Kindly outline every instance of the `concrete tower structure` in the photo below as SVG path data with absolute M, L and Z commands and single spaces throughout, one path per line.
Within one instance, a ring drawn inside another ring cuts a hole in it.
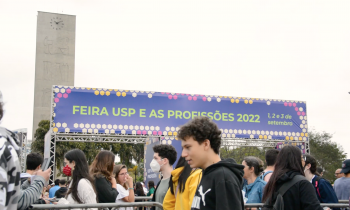
M 51 103 L 52 85 L 74 86 L 75 51 L 75 41 L 76 17 L 77 16 L 43 12 L 38 12 L 37 21 L 36 55 L 35 78 L 34 103 L 33 126 L 33 141 L 35 132 L 38 127 L 38 123 L 42 120 L 50 120 L 51 113 Z

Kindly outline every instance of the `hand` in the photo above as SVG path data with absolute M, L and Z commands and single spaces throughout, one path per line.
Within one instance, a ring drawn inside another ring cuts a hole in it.
M 117 188 L 117 183 L 115 177 L 112 177 L 111 181 L 112 185 L 112 188 Z
M 133 187 L 133 180 L 131 176 L 130 177 L 128 173 L 126 176 L 126 180 L 130 189 L 131 188 Z
M 51 168 L 48 169 L 44 171 L 40 170 L 37 172 L 37 175 L 40 176 L 44 177 L 45 180 L 48 181 L 51 173 Z

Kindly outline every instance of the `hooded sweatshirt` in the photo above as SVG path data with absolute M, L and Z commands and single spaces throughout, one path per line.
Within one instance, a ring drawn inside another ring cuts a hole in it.
M 187 179 L 185 184 L 185 188 L 183 192 L 180 192 L 178 185 L 179 176 L 180 176 L 184 168 L 185 167 L 179 167 L 171 172 L 174 192 L 174 194 L 171 193 L 170 188 L 168 190 L 163 202 L 163 209 L 166 210 L 190 210 L 194 196 L 201 178 L 202 170 L 200 169 L 193 170 Z
M 215 210 L 213 209 L 222 210 L 244 210 L 244 205 L 243 198 L 241 189 L 243 185 L 243 170 L 244 166 L 236 163 L 233 159 L 227 159 L 219 161 L 219 162 L 208 167 L 203 171 L 202 179 L 197 189 L 195 196 L 193 199 L 191 210 L 195 210 L 199 209 L 204 210 Z
M 323 210 L 317 197 L 315 190 L 313 186 L 307 179 L 300 181 L 287 190 L 283 196 L 284 206 L 284 210 L 293 210 L 297 209 L 304 210 Z M 282 177 L 278 179 L 276 183 L 275 192 L 280 189 L 283 184 L 290 180 L 296 175 L 302 175 L 298 172 L 290 171 L 282 175 Z M 278 194 L 274 192 L 272 200 L 274 202 L 276 199 Z

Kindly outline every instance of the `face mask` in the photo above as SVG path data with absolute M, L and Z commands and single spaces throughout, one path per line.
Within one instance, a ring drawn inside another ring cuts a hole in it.
M 71 176 L 72 174 L 71 173 L 72 169 L 67 165 L 63 168 L 63 173 L 67 176 Z
M 152 170 L 154 173 L 158 173 L 160 170 L 161 165 L 154 159 L 153 159 L 150 164 L 150 166 Z

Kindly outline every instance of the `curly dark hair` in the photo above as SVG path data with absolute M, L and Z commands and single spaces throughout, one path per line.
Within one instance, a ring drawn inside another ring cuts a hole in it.
M 155 145 L 153 148 L 154 153 L 158 153 L 158 155 L 162 158 L 167 158 L 169 160 L 169 164 L 172 165 L 175 163 L 177 156 L 177 152 L 175 148 L 171 145 L 162 144 L 160 145 Z
M 211 147 L 217 155 L 218 153 L 219 155 L 219 151 L 221 144 L 221 132 L 216 124 L 207 117 L 198 117 L 190 121 L 186 124 L 182 126 L 178 132 L 178 133 L 177 137 L 182 140 L 186 141 L 186 138 L 193 137 L 195 141 L 196 141 L 200 144 L 202 144 L 207 138 L 210 142 Z

